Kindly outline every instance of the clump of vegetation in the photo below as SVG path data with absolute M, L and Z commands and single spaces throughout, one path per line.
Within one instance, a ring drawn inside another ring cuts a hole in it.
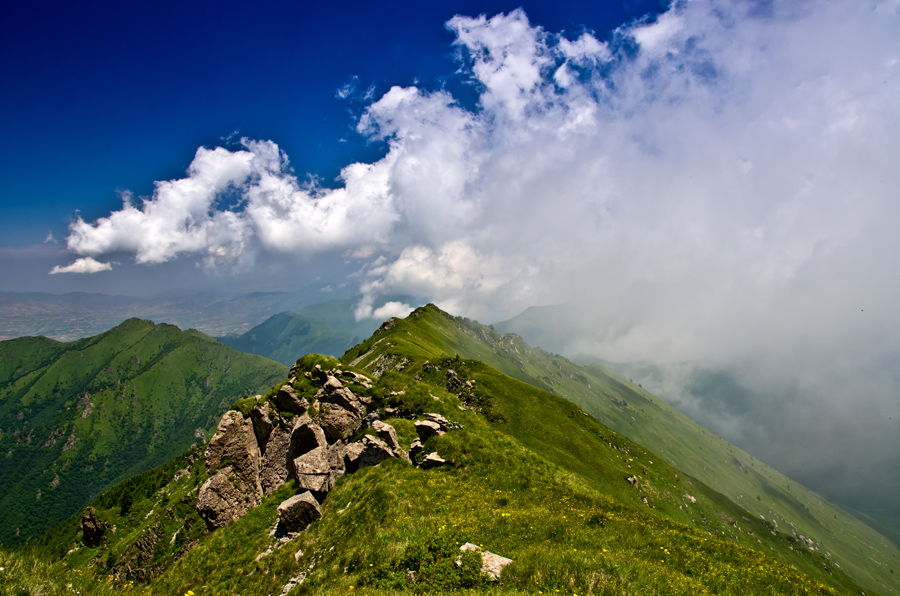
M 460 548 L 465 542 L 457 531 L 442 526 L 430 534 L 410 541 L 399 558 L 392 561 L 384 561 L 360 573 L 360 584 L 383 589 L 404 589 L 416 594 L 453 590 L 472 589 L 482 586 L 487 579 L 481 572 L 481 554 L 471 550 L 461 551 Z

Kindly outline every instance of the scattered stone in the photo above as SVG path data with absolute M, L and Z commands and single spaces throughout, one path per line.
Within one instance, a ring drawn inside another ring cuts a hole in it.
M 309 491 L 291 497 L 280 504 L 277 508 L 279 523 L 286 532 L 294 533 L 303 531 L 307 527 L 313 522 L 322 516 L 321 507 Z
M 359 467 L 369 466 L 373 466 L 378 464 L 385 459 L 396 457 L 394 450 L 383 441 L 370 435 L 365 435 L 361 442 L 363 449 L 358 458 Z
M 446 464 L 447 462 L 436 453 L 438 452 L 432 452 L 424 458 L 419 466 L 424 469 L 428 469 L 441 466 Z
M 426 420 L 436 423 L 439 427 L 442 432 L 442 434 L 446 432 L 450 429 L 450 424 L 448 420 L 441 415 L 436 413 L 425 413 L 423 415 Z
M 482 563 L 481 572 L 489 577 L 491 581 L 498 581 L 503 568 L 507 565 L 513 562 L 513 560 L 487 551 L 483 551 L 480 547 L 471 543 L 466 543 L 460 547 L 460 551 L 474 551 L 479 553 L 482 558 Z M 461 560 L 457 560 L 457 565 L 461 565 Z
M 417 434 L 419 438 L 423 443 L 433 436 L 439 436 L 445 434 L 446 431 L 442 431 L 439 424 L 429 420 L 422 420 L 414 423 Z
M 636 487 L 638 483 L 638 478 L 635 476 L 631 476 L 627 478 L 627 479 L 629 483 Z

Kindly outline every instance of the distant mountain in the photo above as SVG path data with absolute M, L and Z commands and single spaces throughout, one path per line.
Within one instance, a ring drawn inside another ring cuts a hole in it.
M 309 353 L 317 353 L 338 357 L 363 339 L 349 331 L 333 329 L 326 324 L 296 312 L 282 312 L 270 318 L 238 337 L 218 337 L 219 341 L 241 352 L 261 355 L 286 365 L 292 365 L 300 357 Z
M 336 330 L 349 332 L 361 338 L 367 338 L 380 326 L 383 321 L 379 319 L 367 319 L 357 320 L 354 314 L 356 305 L 361 297 L 355 297 L 351 299 L 339 300 L 333 300 L 309 305 L 296 309 L 298 313 L 321 322 Z M 386 296 L 381 299 L 380 304 L 389 301 L 395 301 L 416 304 L 415 298 L 408 296 Z
M 57 564 L 1 551 L 5 587 L 24 593 L 58 593 L 64 585 L 83 593 L 104 594 L 127 589 L 137 594 L 420 594 L 424 593 L 709 594 L 773 595 L 871 593 L 871 587 L 895 589 L 866 575 L 862 586 L 843 570 L 846 556 L 831 552 L 776 515 L 758 516 L 596 419 L 569 399 L 516 379 L 466 353 L 477 353 L 556 390 L 601 384 L 599 392 L 619 415 L 629 417 L 656 404 L 651 397 L 639 403 L 633 388 L 593 374 L 509 336 L 427 305 L 403 320 L 392 319 L 339 360 L 317 355 L 304 357 L 292 368 L 285 386 L 264 396 L 243 398 L 224 417 L 210 443 L 104 493 L 87 509 L 58 526 L 24 556 L 51 552 Z M 857 541 L 865 558 L 882 554 Z M 680 437 L 680 418 L 664 429 Z M 708 456 L 721 459 L 729 450 L 725 444 Z M 482 572 L 485 567 L 500 576 L 496 584 Z
M 86 502 L 112 484 L 167 461 L 197 442 L 202 443 L 215 426 L 221 413 L 241 395 L 267 391 L 288 370 L 283 365 L 258 356 L 242 354 L 196 331 L 183 331 L 174 326 L 132 318 L 97 336 L 63 344 L 45 337 L 27 337 L 0 342 L 0 484 L 0 542 L 7 544 L 31 539 L 79 509 Z
M 144 298 L 78 292 L 63 294 L 0 292 L 0 340 L 29 336 L 45 336 L 61 341 L 69 341 L 102 333 L 126 319 L 133 317 L 147 318 L 172 324 L 184 329 L 195 328 L 209 335 L 217 336 L 242 334 L 274 314 L 298 308 L 321 299 L 321 288 L 314 287 L 298 292 L 257 292 L 242 294 L 225 294 L 209 292 L 189 295 L 166 295 Z

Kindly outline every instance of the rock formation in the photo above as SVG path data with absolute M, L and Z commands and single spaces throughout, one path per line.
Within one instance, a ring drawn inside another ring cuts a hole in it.
M 318 507 L 339 478 L 362 467 L 376 465 L 388 458 L 410 459 L 410 454 L 403 451 L 394 428 L 378 419 L 378 405 L 367 394 L 373 383 L 368 377 L 351 371 L 323 370 L 319 365 L 305 374 L 315 389 L 315 395 L 298 393 L 297 375 L 304 374 L 296 367 L 291 369 L 291 378 L 267 401 L 258 403 L 246 417 L 235 409 L 225 413 L 206 450 L 206 467 L 210 477 L 199 490 L 197 509 L 211 530 L 237 520 L 292 478 L 303 493 L 284 501 L 279 508 L 280 524 L 287 533 L 300 531 L 322 514 Z M 449 430 L 451 425 L 442 415 L 430 413 L 415 424 L 419 437 L 412 446 L 420 452 L 424 442 Z M 423 469 L 447 463 L 434 452 L 422 461 Z M 347 442 L 369 425 L 377 436 L 365 434 L 358 441 Z

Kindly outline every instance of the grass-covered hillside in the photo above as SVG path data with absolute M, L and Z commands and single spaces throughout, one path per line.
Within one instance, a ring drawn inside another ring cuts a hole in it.
M 241 352 L 261 355 L 289 366 L 304 354 L 317 353 L 338 357 L 363 339 L 348 331 L 335 329 L 324 323 L 296 312 L 287 311 L 275 315 L 240 336 L 234 337 L 219 337 L 219 341 Z
M 489 327 L 428 307 L 416 311 L 414 336 L 417 344 L 427 345 L 428 349 L 480 360 L 510 376 L 568 399 L 608 426 L 656 453 L 670 464 L 693 476 L 727 497 L 758 518 L 763 518 L 777 525 L 778 530 L 811 541 L 813 546 L 863 583 L 886 594 L 900 594 L 900 552 L 894 544 L 845 510 L 793 481 L 707 430 L 671 406 L 607 368 L 598 365 L 578 366 L 564 358 L 530 346 L 515 334 L 502 335 Z
M 1 585 L 13 593 L 63 594 L 68 583 L 83 593 L 204 594 L 445 594 L 468 590 L 484 594 L 642 595 L 647 594 L 873 594 L 839 569 L 823 554 L 747 511 L 595 419 L 570 401 L 512 378 L 477 360 L 462 358 L 439 347 L 431 317 L 449 317 L 427 306 L 403 321 L 393 320 L 339 362 L 325 357 L 305 357 L 293 368 L 290 393 L 309 404 L 304 418 L 274 412 L 281 402 L 274 391 L 263 397 L 240 399 L 228 420 L 253 419 L 257 441 L 275 432 L 266 420 L 289 420 L 293 425 L 326 423 L 330 406 L 323 388 L 339 386 L 330 377 L 358 380 L 352 388 L 370 415 L 395 428 L 400 449 L 414 453 L 415 440 L 424 443 L 419 455 L 391 457 L 344 474 L 321 500 L 321 518 L 295 535 L 278 531 L 278 505 L 300 491 L 292 479 L 272 492 L 238 520 L 213 530 L 198 517 L 198 498 L 213 475 L 238 463 L 211 464 L 200 449 L 122 484 L 96 499 L 84 515 L 105 529 L 104 538 L 89 544 L 79 514 L 61 524 L 28 551 L 0 552 Z M 479 571 L 480 559 L 459 549 L 466 542 L 511 560 L 494 582 Z M 435 419 L 431 412 L 445 417 L 447 433 L 424 436 L 416 422 Z M 446 462 L 431 468 L 415 464 L 432 451 Z M 346 441 L 367 441 L 375 423 Z
M 239 353 L 198 332 L 132 318 L 100 336 L 64 343 L 41 337 L 29 337 L 0 342 L 0 482 L 0 544 L 21 543 L 33 538 L 80 509 L 85 503 L 115 483 L 174 458 L 194 443 L 203 443 L 228 405 L 241 395 L 265 391 L 286 374 L 287 367 L 261 357 Z

